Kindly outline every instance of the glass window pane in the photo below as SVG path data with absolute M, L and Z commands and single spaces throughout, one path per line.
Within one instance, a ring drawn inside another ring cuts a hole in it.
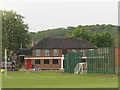
M 54 49 L 53 55 L 56 56 L 58 56 L 58 50 L 56 49 Z
M 35 60 L 35 64 L 40 64 L 40 60 Z
M 37 49 L 36 51 L 35 49 L 35 56 L 40 56 L 41 55 L 40 50 L 41 49 Z
M 45 51 L 45 56 L 49 56 L 49 50 L 47 48 Z
M 85 53 L 85 50 L 84 51 L 83 49 L 79 51 L 81 52 L 84 57 Z
M 53 64 L 58 64 L 58 59 L 54 59 L 56 60 L 53 60 Z
M 49 64 L 49 60 L 44 60 L 44 64 Z

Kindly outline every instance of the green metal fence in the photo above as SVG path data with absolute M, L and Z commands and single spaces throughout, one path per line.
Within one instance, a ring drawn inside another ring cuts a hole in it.
M 87 73 L 103 73 L 114 74 L 115 72 L 115 47 L 111 47 L 107 48 L 101 48 L 94 50 L 89 50 L 87 53 Z
M 65 55 L 64 64 L 64 68 L 65 72 L 70 73 L 74 73 L 74 69 L 77 64 L 82 62 L 82 59 L 85 57 L 87 58 L 87 73 L 99 73 L 114 74 L 115 72 L 115 47 L 109 47 L 107 48 L 91 49 L 88 50 L 86 54 L 88 55 L 85 56 L 83 57 L 81 52 L 76 53 L 72 52 L 71 52 L 67 55 Z
M 70 52 L 68 55 L 65 55 L 64 64 L 65 67 L 64 68 L 65 72 L 70 73 L 74 73 L 74 69 L 77 64 L 81 62 L 82 62 L 82 53 L 79 52 L 79 53 Z

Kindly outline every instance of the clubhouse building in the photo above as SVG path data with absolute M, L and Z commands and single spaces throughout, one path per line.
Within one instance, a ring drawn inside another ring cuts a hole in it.
M 83 55 L 83 62 L 86 62 L 86 53 L 88 50 L 89 49 L 96 49 L 98 48 L 82 38 L 72 38 L 66 37 L 68 38 L 62 37 L 56 37 L 58 38 L 49 37 L 47 38 L 44 38 L 37 44 L 31 48 L 29 49 L 20 49 L 19 52 L 19 57 L 18 62 L 17 60 L 19 66 L 28 69 L 34 68 L 35 69 L 37 67 L 41 66 L 42 69 L 63 69 L 64 67 L 64 55 L 68 54 L 70 52 L 81 52 Z

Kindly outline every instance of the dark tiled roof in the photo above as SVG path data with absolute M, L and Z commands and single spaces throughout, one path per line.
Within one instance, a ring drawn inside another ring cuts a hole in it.
M 32 49 L 20 49 L 18 55 L 32 55 Z
M 35 45 L 32 49 L 54 49 L 52 48 L 57 49 L 95 49 L 96 47 L 87 41 L 82 38 L 71 38 L 59 37 L 55 38 L 51 37 L 46 38 L 42 39 L 39 43 Z

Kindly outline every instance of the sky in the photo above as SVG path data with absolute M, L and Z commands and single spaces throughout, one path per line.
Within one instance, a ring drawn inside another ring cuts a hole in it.
M 0 10 L 11 10 L 15 11 L 19 14 L 25 17 L 24 21 L 28 24 L 30 33 L 31 32 L 36 32 L 49 29 L 58 28 L 65 28 L 69 26 L 87 25 L 104 24 L 109 24 L 118 25 L 118 0 L 0 0 Z

